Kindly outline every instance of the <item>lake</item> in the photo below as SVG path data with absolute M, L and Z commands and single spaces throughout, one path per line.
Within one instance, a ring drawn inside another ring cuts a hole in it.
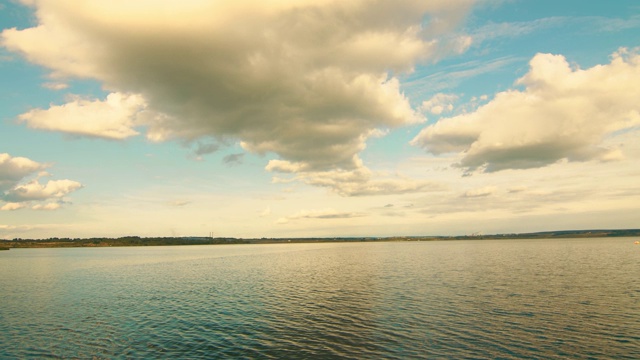
M 350 358 L 354 359 L 463 358 L 577 358 L 640 359 L 640 245 L 634 245 L 634 238 L 605 238 L 599 239 L 510 240 L 336 243 L 151 247 L 21 249 L 0 252 L 0 358 L 278 358 Z

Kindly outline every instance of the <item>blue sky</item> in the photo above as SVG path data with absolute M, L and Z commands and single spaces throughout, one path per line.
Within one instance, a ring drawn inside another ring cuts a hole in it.
M 622 0 L 613 2 L 496 0 L 339 2 L 335 1 L 135 1 L 0 1 L 0 238 L 207 235 L 245 237 L 441 235 L 597 228 L 637 228 L 640 215 L 640 55 L 640 3 Z

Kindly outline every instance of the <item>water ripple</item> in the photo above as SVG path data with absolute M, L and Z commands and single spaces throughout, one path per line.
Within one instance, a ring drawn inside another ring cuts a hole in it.
M 14 250 L 0 254 L 2 302 L 0 309 L 0 358 L 227 358 L 304 359 L 327 358 L 361 359 L 452 358 L 599 358 L 640 359 L 640 283 L 638 276 L 640 253 L 628 251 L 628 240 L 593 240 L 406 243 L 378 243 L 99 249 Z

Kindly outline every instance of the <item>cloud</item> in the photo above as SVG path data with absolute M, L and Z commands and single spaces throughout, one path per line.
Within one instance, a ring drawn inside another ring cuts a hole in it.
M 40 183 L 40 178 L 52 176 L 47 172 L 43 170 L 51 165 L 39 163 L 30 159 L 22 157 L 13 157 L 6 153 L 0 153 L 0 210 L 6 211 L 15 210 L 26 208 L 28 204 L 35 203 L 31 208 L 35 210 L 55 210 L 61 207 L 60 202 L 39 203 L 54 199 L 60 199 L 72 192 L 82 187 L 81 183 L 70 180 L 50 180 L 44 185 Z M 30 177 L 32 180 L 25 182 Z
M 40 236 L 43 238 L 51 236 L 50 234 L 53 232 L 57 232 L 63 234 L 68 234 L 69 229 L 67 226 L 58 224 L 42 224 L 20 225 L 14 225 L 0 224 L 0 239 L 8 240 L 14 238 L 22 236 L 27 233 L 31 233 L 37 231 L 42 231 Z
M 32 207 L 33 210 L 41 210 L 50 211 L 59 209 L 61 206 L 61 204 L 59 203 L 48 203 L 46 204 L 37 204 L 33 206 Z
M 561 27 L 565 29 L 570 26 L 576 27 L 580 32 L 617 32 L 640 27 L 640 16 L 634 14 L 626 18 L 614 18 L 602 16 L 557 16 L 519 22 L 499 22 L 501 23 L 490 22 L 473 30 L 469 31 L 474 46 L 478 46 L 488 41 L 501 40 L 507 38 L 520 38 L 529 34 L 544 31 L 552 31 Z
M 454 94 L 450 94 L 438 93 L 428 100 L 423 101 L 421 106 L 421 110 L 428 112 L 435 115 L 439 115 L 445 112 L 450 112 L 454 109 L 453 103 L 458 100 L 458 96 Z
M 403 89 L 406 89 L 412 93 L 420 93 L 427 89 L 431 91 L 441 91 L 454 88 L 463 81 L 481 75 L 497 71 L 519 61 L 521 59 L 511 56 L 483 61 L 475 60 L 448 66 L 437 72 L 429 74 L 424 74 L 430 70 L 427 68 L 421 73 L 417 72 L 408 77 L 403 83 Z
M 463 197 L 469 198 L 482 197 L 486 197 L 492 195 L 497 191 L 497 187 L 493 186 L 487 186 L 485 187 L 473 189 L 466 191 L 463 195 Z
M 182 207 L 187 205 L 191 203 L 191 201 L 183 200 L 175 200 L 170 202 L 169 201 L 168 205 L 174 207 Z
M 624 30 L 636 28 L 640 28 L 640 15 L 634 14 L 627 19 L 617 18 L 612 18 L 601 16 L 597 16 L 580 18 L 584 23 L 587 28 L 592 31 L 618 32 Z
M 395 74 L 411 72 L 416 64 L 463 51 L 471 44 L 468 37 L 448 38 L 444 35 L 460 23 L 472 4 L 473 0 L 341 1 L 332 0 L 266 1 L 164 1 L 109 2 L 90 0 L 79 6 L 75 0 L 43 1 L 31 1 L 39 23 L 33 28 L 3 30 L 0 41 L 7 49 L 21 54 L 30 61 L 51 69 L 53 79 L 82 78 L 98 80 L 112 93 L 106 100 L 76 100 L 44 110 L 34 110 L 20 117 L 30 127 L 105 138 L 124 139 L 145 130 L 148 138 L 157 141 L 172 139 L 192 141 L 207 137 L 240 139 L 245 150 L 256 153 L 275 153 L 283 160 L 302 165 L 314 171 L 357 168 L 357 153 L 364 149 L 366 140 L 380 129 L 387 129 L 421 122 L 425 119 L 413 109 L 402 92 Z M 140 124 L 145 129 L 133 129 Z
M 36 109 L 32 110 L 19 116 L 19 120 L 26 123 L 29 128 L 53 131 L 59 131 L 77 135 L 119 140 L 138 135 L 137 131 L 133 129 L 138 115 L 143 111 L 146 106 L 144 99 L 138 95 L 110 93 L 104 101 L 82 99 L 77 97 L 64 105 L 52 106 L 48 110 Z
M 0 224 L 0 234 L 1 232 L 10 231 L 26 231 L 31 230 L 37 228 L 37 226 L 21 225 L 17 226 L 13 225 Z
M 82 185 L 78 182 L 70 180 L 49 180 L 45 185 L 41 184 L 37 179 L 24 184 L 21 184 L 6 192 L 4 198 L 7 201 L 20 202 L 37 200 L 45 200 L 53 198 L 60 198 L 82 187 Z
M 520 193 L 526 191 L 528 188 L 525 186 L 520 185 L 518 186 L 513 186 L 507 189 L 508 193 Z
M 68 84 L 64 83 L 54 82 L 49 82 L 42 84 L 42 86 L 48 89 L 53 90 L 62 90 L 68 88 Z
M 260 212 L 259 216 L 261 217 L 265 217 L 270 216 L 272 212 L 270 207 L 266 207 L 265 209 Z
M 640 125 L 640 86 L 640 56 L 635 52 L 622 49 L 612 55 L 610 63 L 586 69 L 573 68 L 562 55 L 538 54 L 530 61 L 530 71 L 517 82 L 525 90 L 511 90 L 499 93 L 490 101 L 473 112 L 443 119 L 424 129 L 413 139 L 412 144 L 420 146 L 434 154 L 459 152 L 464 155 L 458 166 L 468 171 L 476 170 L 490 172 L 508 169 L 522 169 L 546 166 L 562 159 L 573 161 L 601 160 L 608 161 L 621 158 L 621 149 L 600 146 L 604 139 L 614 133 Z
M 12 211 L 20 209 L 24 207 L 24 204 L 19 203 L 15 203 L 9 202 L 0 207 L 0 211 Z
M 235 154 L 231 154 L 227 155 L 223 158 L 223 163 L 224 163 L 231 166 L 234 165 L 242 164 L 243 159 L 245 154 L 243 153 L 239 153 Z
M 274 182 L 284 183 L 297 180 L 309 185 L 328 188 L 332 191 L 342 196 L 368 196 L 402 194 L 421 192 L 438 191 L 443 189 L 442 185 L 432 181 L 418 180 L 400 176 L 382 176 L 363 166 L 359 159 L 357 169 L 349 170 L 309 171 L 300 164 L 294 164 L 279 160 L 271 160 L 267 166 L 267 170 L 287 173 L 297 173 L 295 179 L 288 179 L 274 178 Z
M 506 22 L 496 23 L 490 22 L 472 31 L 471 35 L 474 45 L 479 45 L 487 41 L 504 38 L 517 38 L 545 29 L 549 29 L 564 26 L 573 19 L 566 17 L 549 17 L 531 21 L 519 22 Z
M 20 180 L 29 175 L 33 174 L 46 168 L 48 166 L 23 157 L 13 157 L 6 153 L 0 153 L 0 192 L 14 187 Z
M 220 145 L 216 143 L 208 143 L 198 142 L 196 145 L 196 150 L 195 148 L 194 153 L 196 156 L 200 156 L 210 154 L 215 152 L 219 150 L 220 149 Z
M 318 219 L 322 220 L 331 219 L 346 219 L 358 217 L 363 217 L 368 215 L 363 213 L 349 212 L 340 212 L 333 209 L 326 209 L 322 210 L 304 210 L 292 215 L 278 219 L 277 222 L 279 224 L 285 224 L 295 220 L 306 219 Z

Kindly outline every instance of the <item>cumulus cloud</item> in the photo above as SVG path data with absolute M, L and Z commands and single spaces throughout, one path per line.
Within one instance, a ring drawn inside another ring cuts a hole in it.
M 77 97 L 64 105 L 52 106 L 48 110 L 38 109 L 32 110 L 19 116 L 19 120 L 26 123 L 28 127 L 36 129 L 65 132 L 71 134 L 119 140 L 138 135 L 137 131 L 133 129 L 136 119 L 146 106 L 144 99 L 138 95 L 111 93 L 104 101 L 83 99 Z
M 621 150 L 602 146 L 603 140 L 609 135 L 640 125 L 640 86 L 640 54 L 622 49 L 612 55 L 610 63 L 586 69 L 572 67 L 562 55 L 538 54 L 530 61 L 530 71 L 516 83 L 523 86 L 524 90 L 511 90 L 499 93 L 490 101 L 473 112 L 443 119 L 424 129 L 413 139 L 412 144 L 420 146 L 435 154 L 459 151 L 463 156 L 459 166 L 469 171 L 479 170 L 489 172 L 507 169 L 522 169 L 546 166 L 562 159 L 573 161 L 601 160 L 610 161 L 621 158 Z
M 38 172 L 46 168 L 48 166 L 23 157 L 13 157 L 6 153 L 0 153 L 0 191 L 4 191 L 13 187 L 22 179 L 27 176 Z
M 261 1 L 184 1 L 172 0 L 127 2 L 83 1 L 81 7 L 75 0 L 28 1 L 36 10 L 38 25 L 32 28 L 3 30 L 0 42 L 9 50 L 20 53 L 30 61 L 52 69 L 52 78 L 87 78 L 99 81 L 119 99 L 114 107 L 109 100 L 79 101 L 27 113 L 21 117 L 30 127 L 118 139 L 135 135 L 134 125 L 144 125 L 147 138 L 158 141 L 173 139 L 195 141 L 204 137 L 240 139 L 245 150 L 257 153 L 277 153 L 281 159 L 315 171 L 357 168 L 357 153 L 364 149 L 366 140 L 378 130 L 422 122 L 424 118 L 412 108 L 401 90 L 395 74 L 412 71 L 415 64 L 462 51 L 470 45 L 470 37 L 449 38 L 443 35 L 460 23 L 474 0 L 339 1 L 335 0 Z M 153 116 L 137 116 L 142 109 L 147 109 Z
M 46 184 L 42 184 L 36 179 L 25 184 L 21 184 L 6 192 L 4 196 L 5 200 L 17 202 L 37 200 L 44 200 L 52 198 L 60 198 L 82 187 L 82 185 L 78 182 L 70 180 L 49 180 Z
M 367 216 L 367 215 L 363 213 L 349 212 L 343 212 L 337 211 L 333 209 L 324 209 L 322 210 L 304 210 L 292 215 L 278 219 L 277 222 L 279 224 L 285 224 L 291 222 L 289 221 L 304 219 L 347 219 L 351 218 Z
M 40 178 L 52 176 L 44 170 L 48 165 L 39 163 L 24 157 L 14 157 L 3 152 L 0 156 L 0 210 L 16 210 L 24 208 L 30 203 L 35 203 L 31 208 L 35 210 L 55 210 L 61 207 L 60 202 L 39 203 L 54 199 L 61 199 L 68 194 L 82 187 L 81 183 L 70 180 L 50 180 L 44 185 L 40 183 Z M 36 177 L 36 178 L 25 182 L 25 179 Z

